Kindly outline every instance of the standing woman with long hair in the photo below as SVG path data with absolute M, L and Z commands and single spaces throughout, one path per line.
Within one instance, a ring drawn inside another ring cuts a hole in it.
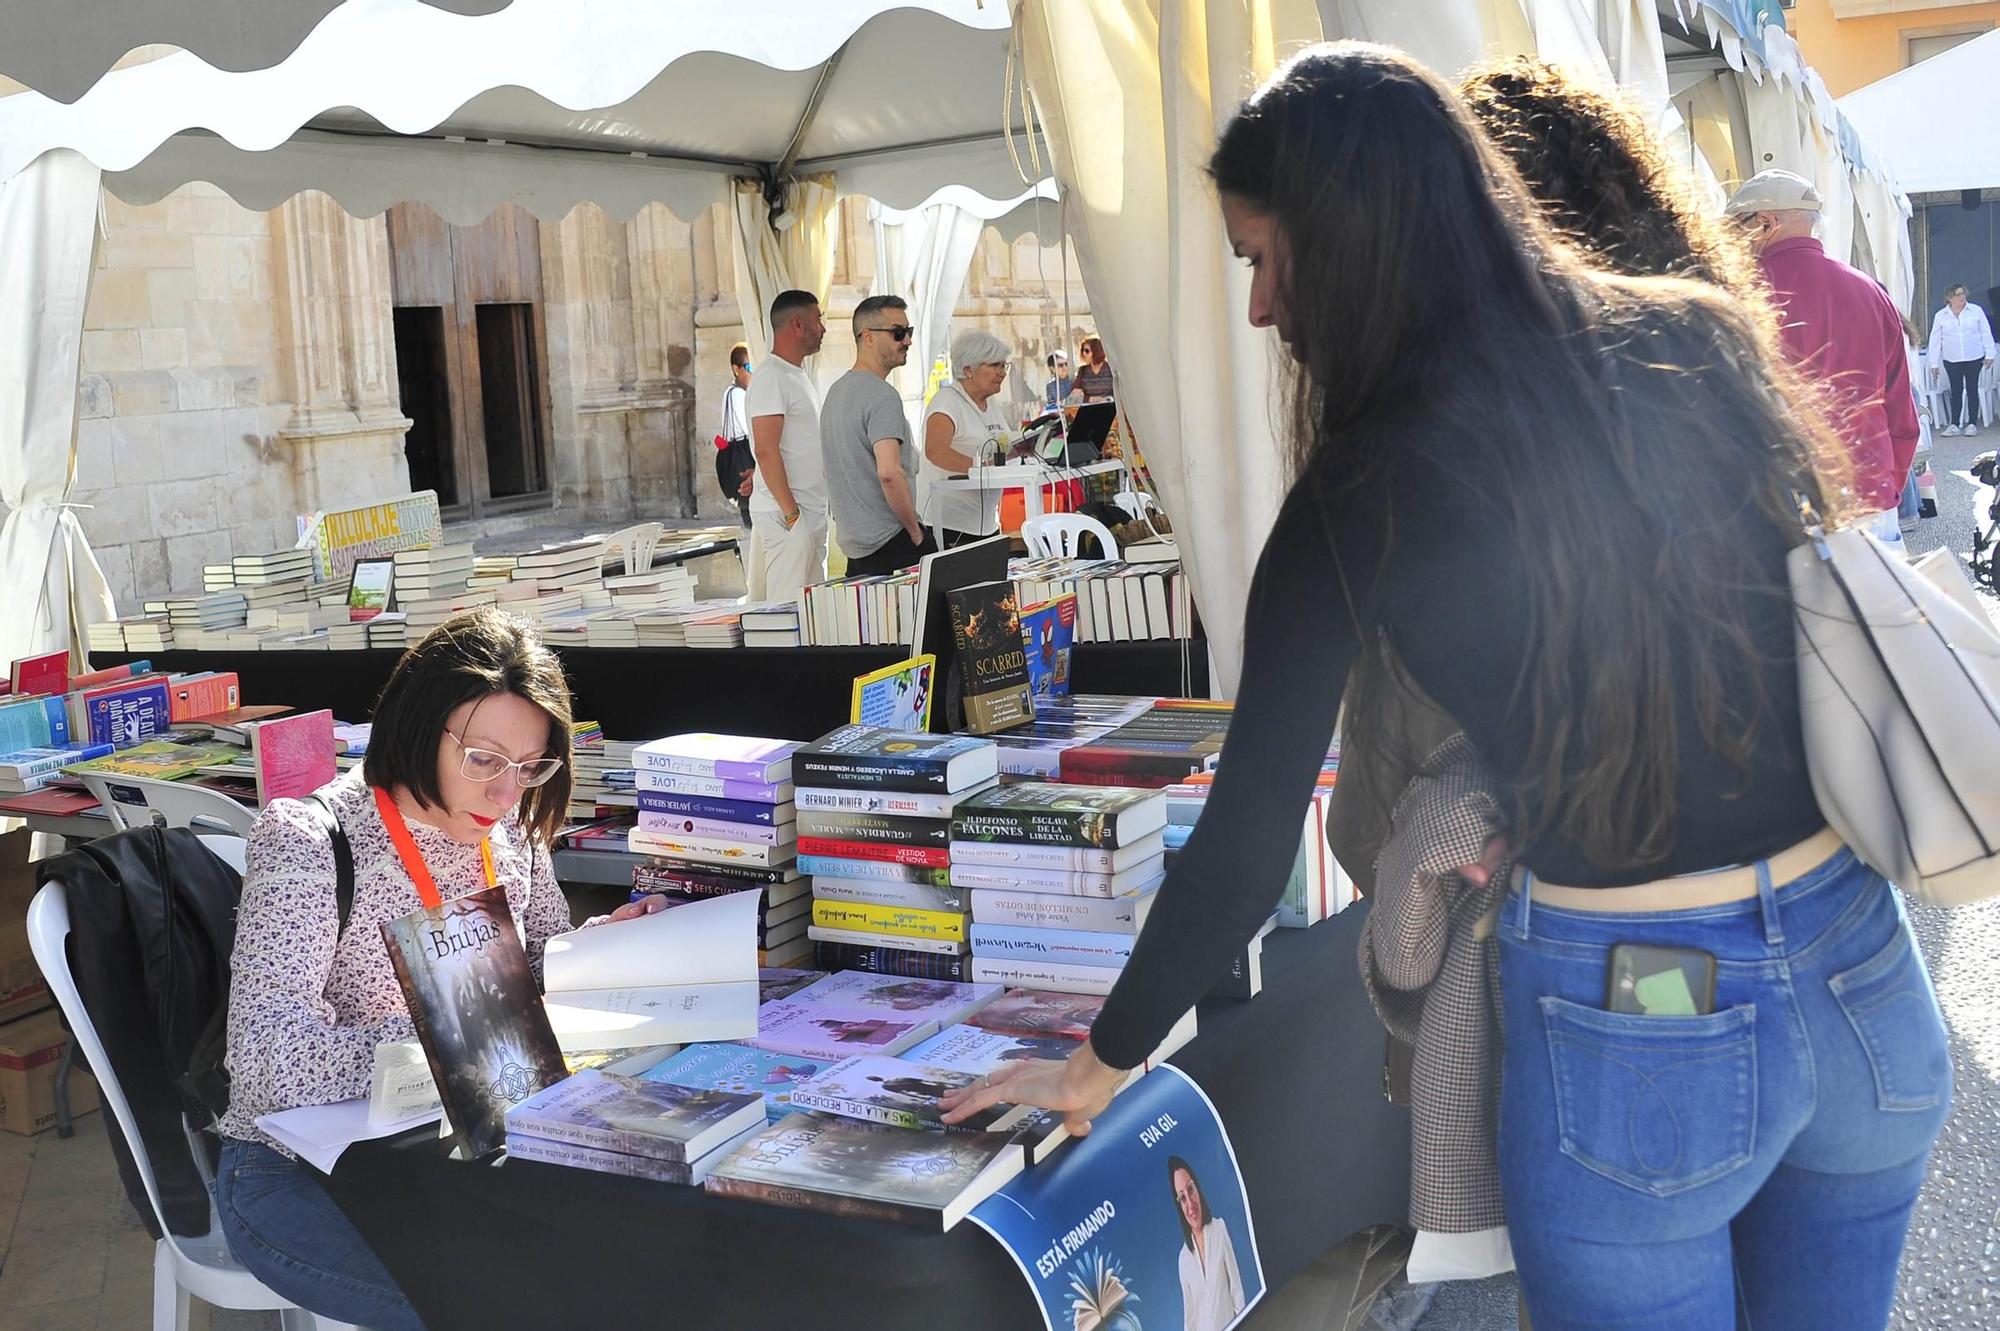
M 1881 1328 L 1889 1315 L 1905 1228 L 1949 1100 L 1950 1070 L 1941 1016 L 1896 896 L 1824 827 L 1805 766 L 1784 559 L 1800 538 L 1794 491 L 1836 514 L 1853 510 L 1838 449 L 1781 363 L 1764 320 L 1710 285 L 1599 273 L 1556 238 L 1452 89 L 1397 51 L 1344 43 L 1313 48 L 1285 65 L 1232 119 L 1211 163 L 1233 248 L 1252 266 L 1250 321 L 1275 327 L 1297 364 L 1292 485 L 1249 591 L 1239 700 L 1212 795 L 1088 1041 L 1068 1060 L 1014 1065 L 948 1102 L 953 1117 L 1002 1100 L 1058 1108 L 1079 1131 L 1269 914 L 1286 878 L 1350 667 L 1379 633 L 1425 691 L 1460 723 L 1500 783 L 1521 870 L 1499 923 L 1505 1048 L 1499 1141 L 1501 1188 L 1531 1314 L 1537 1328 L 1712 1328 L 1789 1328 Z M 1715 958 L 1716 987 L 1641 1015 L 1606 1010 L 1613 947 L 1624 942 L 1698 951 Z M 1445 321 L 1430 313 L 1441 282 L 1462 293 Z

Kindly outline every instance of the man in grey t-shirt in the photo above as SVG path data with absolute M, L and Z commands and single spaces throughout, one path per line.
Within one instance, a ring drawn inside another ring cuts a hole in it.
M 886 376 L 907 361 L 912 334 L 905 300 L 894 296 L 871 296 L 856 306 L 852 324 L 857 346 L 855 368 L 829 387 L 820 411 L 821 439 L 831 513 L 840 549 L 847 555 L 849 576 L 890 573 L 913 564 L 932 551 L 914 506 L 912 481 L 916 452 L 908 446 L 909 428 L 900 397 Z

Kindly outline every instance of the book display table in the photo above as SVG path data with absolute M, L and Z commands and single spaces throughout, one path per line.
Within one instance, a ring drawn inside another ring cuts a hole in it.
M 607 736 L 633 738 L 696 730 L 811 739 L 848 722 L 853 678 L 906 659 L 910 652 L 903 647 L 687 648 L 585 648 L 558 648 L 573 694 L 574 716 L 600 722 Z M 401 652 L 392 648 L 360 651 L 92 653 L 97 668 L 144 659 L 166 672 L 233 671 L 239 675 L 244 699 L 305 709 L 330 708 L 340 721 L 366 721 Z M 1208 695 L 1207 642 L 1197 639 L 1077 645 L 1074 652 L 1074 692 L 1164 696 Z M 1182 676 L 1184 653 L 1190 677 Z
M 524 1326 L 810 1327 L 814 1330 L 1022 1331 L 1042 1323 L 1028 1284 L 998 1243 L 969 1221 L 945 1234 L 711 1196 L 695 1189 L 527 1162 L 487 1166 L 452 1162 L 433 1128 L 348 1148 L 326 1186 L 385 1262 L 432 1331 Z M 1228 1131 L 1242 1170 L 1269 1289 L 1278 1289 L 1344 1236 L 1371 1224 L 1402 1221 L 1407 1212 L 1408 1120 L 1381 1095 L 1383 1037 L 1357 975 L 1356 945 L 1367 907 L 1361 904 L 1309 930 L 1280 930 L 1265 940 L 1265 992 L 1251 1001 L 1203 1003 L 1198 1037 L 1171 1060 L 1206 1090 Z M 1061 1168 L 1060 1153 L 1037 1168 Z

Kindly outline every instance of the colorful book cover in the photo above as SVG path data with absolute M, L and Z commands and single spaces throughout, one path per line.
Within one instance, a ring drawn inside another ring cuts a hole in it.
M 904 1017 L 933 1021 L 940 1026 L 958 1023 L 1004 995 L 1000 986 L 948 982 L 935 979 L 911 979 L 864 973 L 835 974 L 824 976 L 800 994 L 800 999 L 827 1008 L 842 1008 L 861 1013 L 891 1012 Z
M 768 1122 L 776 1122 L 793 1112 L 790 1095 L 794 1086 L 830 1066 L 829 1061 L 774 1053 L 735 1043 L 703 1043 L 689 1046 L 642 1073 L 643 1079 L 712 1090 L 761 1096 Z
M 708 797 L 716 799 L 768 804 L 790 803 L 793 798 L 793 785 L 789 781 L 770 783 L 720 778 L 691 776 L 656 770 L 635 771 L 633 782 L 636 791 Z
M 773 827 L 794 821 L 796 816 L 794 804 L 777 804 L 640 790 L 635 793 L 639 811 Z
M 791 779 L 792 755 L 801 745 L 795 741 L 701 733 L 690 733 L 658 739 L 639 746 L 634 752 L 633 767 L 641 771 L 657 771 L 690 777 L 774 784 Z
M 832 971 L 854 971 L 919 978 L 929 978 L 965 981 L 970 978 L 970 958 L 968 954 L 953 955 L 933 954 L 906 949 L 845 942 L 814 941 L 813 960 L 821 969 Z
M 73 773 L 177 780 L 194 774 L 205 768 L 229 763 L 240 751 L 234 746 L 216 741 L 201 742 L 165 739 L 151 741 L 72 764 L 66 769 Z
M 1034 720 L 1034 709 L 1014 584 L 1004 580 L 950 590 L 947 597 L 956 650 L 956 665 L 962 675 L 965 729 L 982 736 Z
M 12 662 L 10 673 L 11 693 L 15 695 L 61 695 L 69 691 L 67 651 L 57 651 L 41 655 L 22 658 Z
M 566 1076 L 566 1069 L 503 889 L 498 886 L 383 922 L 379 926 L 417 1034 L 429 1060 L 451 1126 L 468 1159 L 483 1158 L 505 1145 L 505 1110 Z
M 508 1132 L 677 1163 L 689 1163 L 765 1118 L 761 1095 L 691 1087 L 666 1081 L 642 1079 L 590 1068 L 544 1088 L 506 1109 L 505 1118 Z
M 950 885 L 950 870 L 833 855 L 818 855 L 802 850 L 797 865 L 798 872 L 815 878 L 828 877 L 930 885 L 942 887 Z
M 928 731 L 931 716 L 936 658 L 930 654 L 920 654 L 911 659 L 855 678 L 851 700 L 850 723 L 907 732 Z
M 949 818 L 960 801 L 998 785 L 996 777 L 959 793 L 919 793 L 859 789 L 851 790 L 829 790 L 802 788 L 796 792 L 796 808 L 799 813 L 864 813 L 920 818 Z
M 853 725 L 835 730 L 800 749 L 794 757 L 794 772 L 798 782 L 814 788 L 899 790 L 917 793 L 952 793 L 988 781 L 997 775 L 997 753 L 991 741 L 970 736 L 932 735 Z
M 947 871 L 952 860 L 946 846 L 906 845 L 801 836 L 797 844 L 798 853 L 815 857 L 875 861 Z
M 1157 790 L 1048 783 L 1024 783 L 992 789 L 959 804 L 951 820 L 951 840 L 970 842 L 1018 842 L 1112 850 L 1126 846 L 1165 827 L 1167 798 Z
M 814 925 L 832 928 L 847 928 L 891 935 L 965 941 L 968 919 L 963 913 L 922 910 L 830 900 L 815 900 L 812 907 L 811 918 Z
M 260 806 L 278 798 L 300 798 L 320 788 L 339 775 L 335 755 L 333 715 L 328 709 L 262 721 L 250 730 L 250 749 Z
M 758 1012 L 758 1033 L 756 1039 L 741 1041 L 760 1049 L 832 1060 L 862 1053 L 896 1054 L 938 1030 L 938 1022 L 890 1013 L 864 1013 L 810 1002 L 796 996 L 762 1005 Z
M 86 690 L 152 673 L 151 660 L 139 660 L 76 676 L 68 680 L 68 691 L 73 692 Z
M 1067 593 L 1022 611 L 1020 617 L 1030 685 L 1038 715 L 1045 700 L 1069 695 L 1071 683 L 1071 667 L 1077 619 L 1077 599 L 1075 593 Z
M 55 773 L 66 767 L 110 754 L 115 751 L 108 744 L 78 748 L 31 748 L 0 754 L 0 776 L 25 781 Z
M 1086 1038 L 1103 1005 L 1103 996 L 1014 989 L 983 1008 L 965 1023 L 982 1029 L 1011 1035 L 1051 1036 L 1080 1041 Z
M 187 680 L 171 681 L 171 721 L 176 725 L 189 721 L 236 709 L 241 705 L 241 690 L 236 672 L 220 672 Z
M 1012 1062 L 1039 1059 L 1066 1060 L 1078 1047 L 1081 1041 L 1060 1035 L 1022 1035 L 986 1030 L 970 1024 L 955 1024 L 911 1048 L 903 1057 L 908 1061 L 983 1076 Z
M 32 697 L 25 699 L 0 699 L 0 749 L 11 751 L 28 748 L 59 748 L 90 744 L 86 733 L 72 734 L 65 697 Z
M 798 835 L 830 840 L 947 847 L 952 839 L 954 823 L 952 817 L 922 818 L 891 814 L 806 812 L 798 815 Z
M 838 1062 L 793 1089 L 792 1100 L 796 1108 L 910 1129 L 945 1131 L 939 1101 L 945 1093 L 971 1085 L 979 1079 L 978 1074 L 922 1065 L 905 1059 L 882 1056 L 859 1056 Z M 974 1132 L 1010 1132 L 1034 1112 L 1029 1107 L 996 1104 L 951 1129 Z
M 110 688 L 85 694 L 83 700 L 87 743 L 108 743 L 119 749 L 135 746 L 163 734 L 171 728 L 170 690 L 167 680 L 159 679 L 150 682 Z
M 1237 1158 L 1219 1116 L 1201 1088 L 1177 1069 L 1167 1065 L 1140 1078 L 1113 1100 L 1087 1136 L 1068 1146 L 1061 1168 L 1028 1169 L 975 1209 L 972 1219 L 1005 1246 L 1036 1291 L 1045 1331 L 1137 1331 L 1138 1326 L 1220 1331 L 1239 1325 L 1267 1292 L 1258 1244 Z
M 896 1127 L 819 1115 L 793 1114 L 758 1135 L 712 1172 L 703 1187 L 714 1193 L 849 1216 L 881 1219 L 944 1232 L 1025 1166 L 1025 1154 L 1003 1133 L 914 1133 Z
M 787 997 L 825 978 L 824 972 L 814 969 L 784 968 L 765 967 L 759 971 L 759 1003 L 776 1001 Z

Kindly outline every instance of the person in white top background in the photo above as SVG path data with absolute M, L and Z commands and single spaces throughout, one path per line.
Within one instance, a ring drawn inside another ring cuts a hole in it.
M 1231 1325 L 1246 1303 L 1233 1247 L 1224 1221 L 1213 1215 L 1190 1164 L 1177 1155 L 1167 1161 L 1182 1237 L 1182 1247 L 1177 1258 L 1183 1306 L 1183 1331 L 1219 1331 Z
M 826 331 L 817 295 L 790 289 L 779 294 L 771 305 L 772 349 L 751 376 L 746 399 L 756 464 L 750 506 L 753 536 L 761 552 L 762 586 L 752 577 L 750 600 L 797 600 L 806 585 L 825 579 L 828 534 L 827 491 L 819 428 L 821 394 L 801 362 L 819 351 Z
M 749 506 L 754 468 L 747 403 L 747 389 L 752 373 L 747 344 L 737 343 L 730 352 L 731 384 L 723 393 L 718 468 L 718 481 L 727 497 L 736 502 L 745 538 L 742 542 L 746 559 L 750 521 Z
M 998 462 L 1013 432 L 1004 408 L 997 399 L 1006 377 L 1010 346 L 995 334 L 976 329 L 963 331 L 953 338 L 950 350 L 951 381 L 940 388 L 925 409 L 922 465 L 919 478 L 919 506 L 925 526 L 942 531 L 941 544 L 946 548 L 998 532 L 999 488 L 952 491 L 938 484 L 951 476 L 961 476 L 974 466 Z
M 1929 347 L 1932 388 L 1946 387 L 1946 423 L 1943 435 L 1978 435 L 1980 420 L 1980 377 L 1983 369 L 1994 364 L 1995 342 L 1986 313 L 1978 304 L 1969 303 L 1966 286 L 1957 283 L 1948 289 L 1946 304 L 1934 317 Z M 1961 415 L 1961 397 L 1965 401 Z

